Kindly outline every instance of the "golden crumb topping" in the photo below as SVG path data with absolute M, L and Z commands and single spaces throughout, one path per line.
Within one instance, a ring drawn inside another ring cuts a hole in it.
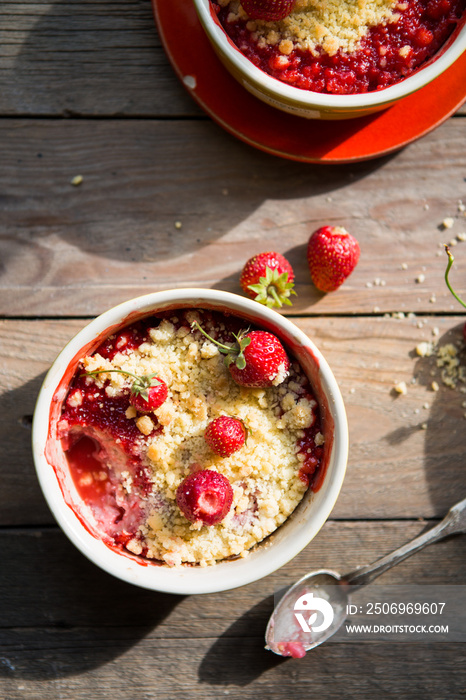
M 319 46 L 328 54 L 332 56 L 339 50 L 347 52 L 355 52 L 358 43 L 367 33 L 370 27 L 389 21 L 396 21 L 399 16 L 393 11 L 398 5 L 398 0 L 296 0 L 291 13 L 281 21 L 273 22 L 259 20 L 249 21 L 247 27 L 255 40 L 262 44 L 279 45 L 279 51 L 288 56 L 294 46 L 315 53 Z M 228 22 L 244 19 L 244 10 L 238 0 L 221 0 L 220 4 L 230 8 Z

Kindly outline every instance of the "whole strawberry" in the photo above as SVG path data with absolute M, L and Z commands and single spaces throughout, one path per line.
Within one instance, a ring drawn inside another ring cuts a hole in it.
M 359 259 L 360 253 L 360 248 L 357 240 L 342 227 L 324 226 L 315 231 L 310 237 L 307 252 L 307 258 L 310 272 L 313 283 L 320 291 L 327 292 L 335 291 L 344 282 L 354 269 Z
M 166 383 L 154 374 L 138 376 L 125 370 L 113 369 L 106 369 L 87 372 L 80 376 L 94 376 L 105 373 L 120 373 L 132 377 L 134 380 L 131 387 L 129 401 L 140 412 L 145 413 L 153 411 L 160 407 L 166 401 L 168 394 L 168 389 Z
M 255 19 L 269 21 L 278 21 L 284 18 L 290 14 L 295 1 L 296 0 L 242 0 L 241 3 L 245 11 L 251 19 Z
M 153 411 L 160 407 L 164 403 L 167 398 L 168 392 L 167 386 L 163 380 L 158 377 L 155 377 L 150 380 L 151 382 L 150 386 L 148 387 L 133 384 L 130 393 L 130 403 L 140 412 L 145 413 Z
M 290 264 L 282 254 L 270 251 L 255 255 L 247 261 L 241 273 L 240 284 L 244 292 L 258 302 L 271 308 L 286 305 L 291 305 L 290 295 L 295 293 L 293 289 L 294 273 Z
M 247 430 L 242 420 L 232 417 L 223 415 L 209 422 L 204 435 L 205 439 L 212 451 L 222 457 L 229 457 L 243 446 L 247 437 Z
M 191 522 L 201 521 L 206 525 L 215 525 L 225 518 L 231 507 L 233 499 L 233 491 L 230 483 L 226 477 L 216 471 L 204 469 L 206 470 L 196 471 L 186 477 L 179 486 L 176 493 L 176 502 L 184 516 Z
M 220 343 L 212 338 L 200 327 L 198 323 L 194 322 L 193 327 L 201 331 L 208 339 L 219 347 L 220 352 L 226 355 L 225 361 L 234 380 L 238 385 L 254 388 L 263 388 L 271 386 L 276 386 L 283 382 L 289 371 L 290 363 L 285 350 L 276 336 L 266 331 L 241 331 L 237 335 L 233 334 L 235 342 L 227 345 Z

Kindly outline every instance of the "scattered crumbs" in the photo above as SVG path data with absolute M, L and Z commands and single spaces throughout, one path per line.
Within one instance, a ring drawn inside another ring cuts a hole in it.
M 401 269 L 403 270 L 407 270 L 408 268 L 408 264 L 405 262 L 404 261 L 401 265 Z
M 461 232 L 457 234 L 457 237 L 458 241 L 462 242 L 466 242 L 466 232 Z
M 431 384 L 431 387 L 432 391 L 437 392 L 439 391 L 439 384 L 435 381 L 434 380 Z
M 415 279 L 416 283 L 423 283 L 425 280 L 425 275 L 423 274 L 421 274 Z
M 449 242 L 449 246 L 456 246 L 458 242 L 455 237 L 455 239 L 450 240 Z
M 401 319 L 405 318 L 405 316 L 404 312 L 394 312 L 391 314 L 392 318 Z
M 374 306 L 373 308 L 373 312 L 376 313 L 380 312 L 380 308 L 378 306 Z
M 182 227 L 182 222 L 180 221 L 176 221 L 174 225 L 176 229 L 181 229 Z
M 436 302 L 436 298 L 435 294 L 432 294 L 432 295 L 429 300 L 430 303 L 434 303 Z
M 354 394 L 355 392 L 355 388 L 353 387 L 351 388 L 349 393 Z
M 466 408 L 466 401 L 465 401 L 462 403 L 462 407 L 465 408 Z
M 432 330 L 432 335 L 436 337 L 437 336 L 438 336 L 440 332 L 438 327 L 434 327 Z
M 415 383 L 416 385 L 417 381 L 416 377 L 412 377 L 410 381 L 410 383 L 414 385 Z
M 423 404 L 423 409 L 427 409 L 426 410 L 430 408 L 429 402 L 428 404 L 427 402 Z
M 460 199 L 458 202 L 458 211 L 460 212 L 464 212 L 466 211 L 466 207 Z
M 413 319 L 416 318 L 416 314 L 414 312 L 410 312 L 407 314 L 407 318 L 409 319 Z
M 331 196 L 328 196 L 326 199 L 327 202 L 332 202 L 333 200 Z
M 421 357 L 428 357 L 432 355 L 433 351 L 433 344 L 429 342 L 423 341 L 416 346 L 416 354 Z
M 427 423 L 422 423 L 420 426 L 420 427 L 422 430 L 426 430 L 428 426 L 427 427 Z
M 80 186 L 83 181 L 83 176 L 81 175 L 77 175 L 73 177 L 70 182 L 73 186 Z
M 403 380 L 402 382 L 396 383 L 393 388 L 394 388 L 395 392 L 401 395 L 405 395 L 408 391 L 406 383 Z
M 416 324 L 417 326 L 417 328 L 422 329 L 424 327 L 424 323 L 421 321 L 420 321 Z
M 460 366 L 460 360 L 458 356 L 458 349 L 453 343 L 447 343 L 447 344 L 440 346 L 437 351 L 437 357 L 436 364 L 441 370 L 441 375 L 443 383 L 451 388 L 455 388 L 458 381 L 466 383 L 466 366 Z
M 455 222 L 454 218 L 452 217 L 447 217 L 442 221 L 442 225 L 444 229 L 451 229 L 453 226 Z
M 414 409 L 414 414 L 416 414 L 416 415 L 420 413 L 420 409 L 419 408 L 415 408 L 417 409 Z
M 427 210 L 426 211 L 430 209 L 429 205 L 426 203 L 423 208 L 425 209 L 423 210 Z
M 372 288 L 373 285 L 372 282 L 366 282 L 366 287 L 368 288 Z
M 436 252 L 436 256 L 439 257 L 443 256 L 443 252 L 440 250 Z

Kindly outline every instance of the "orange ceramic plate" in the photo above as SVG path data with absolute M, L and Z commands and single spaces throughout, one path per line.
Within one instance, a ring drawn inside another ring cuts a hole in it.
M 338 121 L 309 120 L 282 112 L 267 105 L 250 94 L 229 74 L 215 54 L 198 20 L 193 3 L 189 0 L 151 0 L 160 36 L 169 59 L 178 75 L 194 99 L 212 118 L 229 132 L 245 142 L 264 151 L 290 159 L 313 163 L 340 163 L 361 161 L 391 153 L 428 133 L 454 113 L 466 99 L 466 53 L 432 83 L 390 108 L 370 116 Z

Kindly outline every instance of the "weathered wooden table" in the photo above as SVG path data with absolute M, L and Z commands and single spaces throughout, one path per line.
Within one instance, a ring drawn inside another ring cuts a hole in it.
M 423 531 L 465 494 L 466 394 L 444 385 L 434 357 L 420 358 L 414 348 L 422 341 L 459 342 L 464 316 L 442 282 L 446 259 L 439 245 L 466 231 L 466 219 L 458 200 L 466 201 L 466 110 L 461 111 L 426 137 L 392 156 L 360 164 L 329 166 L 299 164 L 266 155 L 235 140 L 204 115 L 179 84 L 159 42 L 148 0 L 85 0 L 65 2 L 13 0 L 0 6 L 0 139 L 1 341 L 0 632 L 0 696 L 5 699 L 202 698 L 375 698 L 458 698 L 466 688 L 464 645 L 452 643 L 331 643 L 314 650 L 305 660 L 282 660 L 263 650 L 263 631 L 271 609 L 271 594 L 312 568 L 327 567 L 343 571 L 367 562 Z M 347 406 L 351 444 L 347 477 L 332 516 L 312 543 L 296 559 L 263 581 L 221 594 L 185 598 L 139 590 L 110 577 L 85 560 L 57 528 L 37 485 L 30 450 L 30 428 L 35 399 L 45 372 L 62 346 L 93 316 L 122 300 L 154 290 L 182 286 L 204 286 L 239 292 L 238 274 L 246 258 L 267 248 L 285 252 L 296 269 L 298 298 L 289 314 L 319 345 L 334 370 Z M 309 233 L 324 223 L 345 225 L 360 240 L 362 255 L 355 273 L 338 292 L 323 296 L 311 285 L 303 255 Z M 459 536 L 430 547 L 385 575 L 384 583 L 461 584 L 466 576 L 466 538 Z M 466 242 L 454 248 L 457 260 L 452 276 L 459 292 L 466 296 Z M 392 386 L 406 381 L 408 394 L 396 396 Z M 455 219 L 452 229 L 441 230 L 446 216 Z M 84 177 L 80 187 L 69 184 L 78 173 Z

